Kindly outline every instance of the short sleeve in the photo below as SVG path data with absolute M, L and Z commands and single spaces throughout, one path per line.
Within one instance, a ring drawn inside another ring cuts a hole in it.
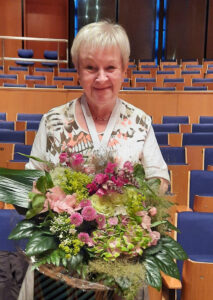
M 35 137 L 31 152 L 31 156 L 33 156 L 37 157 L 42 160 L 47 160 L 46 149 L 47 140 L 47 136 L 45 122 L 45 115 L 44 115 L 41 120 L 39 127 L 39 128 Z M 45 167 L 46 166 L 42 163 L 35 161 L 37 160 L 30 159 L 28 163 L 25 165 L 25 169 L 36 169 L 43 170 Z
M 142 163 L 144 167 L 146 179 L 155 177 L 162 178 L 163 178 L 169 181 L 170 181 L 168 170 L 167 166 L 163 158 L 158 144 L 152 127 L 151 124 L 144 143 L 144 146 L 142 156 Z

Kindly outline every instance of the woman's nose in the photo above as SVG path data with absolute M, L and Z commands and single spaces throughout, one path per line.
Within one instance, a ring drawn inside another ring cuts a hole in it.
M 107 78 L 107 76 L 105 70 L 101 69 L 98 71 L 98 72 L 97 76 L 96 81 L 102 82 L 106 80 Z

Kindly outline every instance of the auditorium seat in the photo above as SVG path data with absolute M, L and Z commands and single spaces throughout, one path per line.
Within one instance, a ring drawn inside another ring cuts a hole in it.
M 162 132 L 156 132 L 155 134 L 157 141 L 160 147 L 161 146 L 168 146 L 168 133 Z
M 56 51 L 49 50 L 45 50 L 43 54 L 45 59 L 52 60 L 57 60 L 58 58 L 58 52 Z M 42 64 L 44 67 L 53 68 L 57 66 L 57 63 L 55 62 L 51 62 L 51 61 L 49 62 L 42 62 Z
M 198 170 L 191 170 L 189 176 L 189 207 L 195 211 L 206 212 L 213 212 L 213 173 L 212 171 Z
M 32 147 L 31 145 L 25 145 L 19 144 L 15 144 L 14 149 L 13 159 L 9 162 L 16 162 L 16 163 L 20 162 L 25 163 L 29 161 L 29 157 L 28 159 L 27 157 L 20 154 L 18 153 L 27 154 L 25 155 L 30 155 Z
M 25 132 L 23 131 L 14 131 L 7 129 L 0 129 L 0 143 L 25 143 Z
M 135 87 L 145 87 L 146 90 L 152 90 L 153 87 L 157 85 L 157 83 L 156 78 L 135 78 Z
M 14 130 L 14 122 L 12 121 L 4 121 L 0 120 L 0 129 L 3 129 Z
M 123 90 L 130 91 L 145 91 L 146 90 L 145 87 L 123 87 Z
M 181 69 L 180 65 L 163 65 L 162 68 L 163 71 L 174 71 L 176 73 L 176 77 L 180 77 L 181 75 Z
M 213 124 L 192 124 L 192 133 L 196 133 L 209 132 L 213 133 Z
M 176 91 L 176 88 L 174 87 L 153 87 L 153 91 Z
M 206 86 L 184 86 L 184 91 L 207 91 L 208 89 L 208 87 Z
M 208 88 L 208 90 L 213 90 L 213 78 L 201 78 L 203 79 L 196 78 L 192 78 L 192 86 L 207 86 Z
M 160 69 L 162 70 L 165 65 L 168 66 L 173 65 L 177 66 L 177 59 L 160 59 Z
M 134 70 L 132 73 L 131 81 L 132 83 L 132 87 L 135 87 L 136 83 L 136 78 L 151 78 L 151 76 L 150 71 L 142 71 Z
M 22 113 L 18 113 L 17 112 L 16 121 L 40 121 L 43 115 L 44 114 L 34 114 Z
M 128 66 L 126 72 L 126 77 L 131 78 L 132 76 L 132 74 L 133 70 L 137 70 L 137 65 L 135 64 L 131 64 L 129 65 Z
M 177 240 L 182 246 L 189 258 L 184 262 L 178 261 L 179 270 L 182 275 L 182 289 L 177 292 L 177 300 L 196 300 L 200 299 L 211 300 L 213 292 L 212 277 L 213 279 L 213 254 L 212 250 L 213 246 L 213 233 L 212 229 L 213 225 L 213 213 L 183 212 L 178 214 L 177 222 L 177 226 L 179 230 L 177 234 Z
M 23 84 L 25 83 L 24 79 L 25 80 L 24 76 L 27 75 L 29 75 L 29 67 L 25 66 L 9 66 L 8 69 L 8 74 L 13 74 L 18 75 L 18 82 L 19 84 Z
M 151 77 L 154 78 L 155 78 L 156 74 L 159 69 L 159 66 L 157 65 L 153 65 L 141 64 L 139 70 L 142 71 L 150 71 Z
M 75 85 L 74 82 L 74 78 L 72 77 L 68 77 L 54 76 L 53 79 L 52 83 L 53 85 L 57 85 L 59 89 L 60 88 L 63 88 L 64 85 Z
M 165 78 L 177 78 L 175 71 L 165 71 L 159 70 L 161 71 L 157 71 L 156 76 L 158 86 L 162 86 L 163 88 L 163 83 Z
M 185 146 L 189 145 L 194 146 L 198 145 L 203 146 L 213 146 L 213 133 L 205 132 L 203 133 L 183 133 L 182 145 Z
M 40 68 L 36 67 L 35 69 L 34 67 L 34 74 L 32 75 L 39 76 L 45 76 L 46 78 L 46 83 L 47 85 L 51 85 L 54 72 L 54 69 L 49 67 L 45 68 Z
M 0 74 L 0 84 L 2 87 L 3 83 L 12 83 L 17 84 L 18 82 L 18 76 L 14 74 Z
M 163 81 L 163 86 L 166 87 L 175 87 L 177 91 L 178 90 L 183 90 L 185 83 L 184 78 L 165 78 Z
M 179 124 L 153 124 L 152 127 L 153 125 L 154 132 L 167 132 L 167 133 L 171 132 L 175 133 L 179 133 Z
M 5 112 L 0 112 L 0 122 L 1 120 L 6 121 L 7 119 L 7 113 Z
M 39 127 L 40 121 L 30 120 L 29 122 L 29 119 L 26 123 L 26 130 L 34 130 L 35 131 L 36 130 L 37 131 Z
M 28 87 L 34 87 L 35 84 L 44 84 L 45 86 L 46 82 L 46 76 L 42 76 L 30 75 L 25 75 L 25 83 L 28 84 Z
M 26 88 L 27 86 L 27 84 L 19 84 L 7 83 L 3 83 L 3 87 L 18 88 Z
M 63 88 L 66 89 L 81 89 L 79 90 L 83 89 L 82 86 L 78 85 L 77 86 L 75 85 L 71 86 L 73 85 L 64 85 Z
M 187 116 L 163 116 L 162 119 L 162 123 L 165 124 L 171 123 L 184 124 L 189 124 L 189 117 Z
M 186 65 L 198 65 L 199 63 L 198 59 L 181 59 L 180 62 L 180 64 L 182 68 L 182 70 L 184 70 Z
M 213 116 L 200 116 L 199 119 L 199 123 L 202 124 L 209 124 L 213 123 Z
M 130 87 L 131 83 L 130 78 L 124 78 L 123 83 L 122 81 L 121 90 L 122 88 L 123 87 Z
M 74 85 L 78 85 L 78 77 L 77 70 L 74 68 L 60 68 L 58 74 L 58 76 L 65 77 L 73 77 L 73 83 Z
M 49 85 L 35 84 L 34 87 L 36 88 L 40 88 L 53 89 L 57 89 L 57 85 Z
M 202 75 L 200 70 L 184 70 L 182 71 L 181 72 L 181 77 L 184 78 L 185 85 L 190 86 L 192 85 L 192 78 L 201 78 L 203 77 L 203 73 Z
M 203 169 L 205 170 L 209 170 L 213 171 L 213 148 L 204 148 L 203 151 Z
M 186 154 L 185 147 L 172 147 L 168 146 L 170 147 L 160 147 L 161 152 L 165 161 L 168 165 L 185 165 L 186 163 Z
M 21 58 L 28 59 L 32 59 L 34 54 L 34 51 L 31 49 L 18 49 L 18 56 Z M 29 66 L 27 67 L 32 68 L 33 65 L 34 67 L 34 63 L 33 61 L 29 61 L 23 60 L 25 61 L 19 60 L 18 61 L 17 59 L 16 64 L 24 67 Z
M 196 64 L 198 65 L 193 64 L 193 65 L 190 64 L 188 65 L 189 64 L 185 65 L 184 69 L 182 70 L 191 71 L 200 71 L 201 76 L 202 78 L 205 71 L 203 67 L 203 65 Z

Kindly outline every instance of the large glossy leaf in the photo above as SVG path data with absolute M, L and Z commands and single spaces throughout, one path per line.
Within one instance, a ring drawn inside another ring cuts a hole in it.
M 58 246 L 54 237 L 49 235 L 45 235 L 42 231 L 37 231 L 39 232 L 35 232 L 29 240 L 29 241 L 26 248 L 26 255 L 31 256 L 35 255 L 40 254 L 48 250 L 52 250 L 57 249 Z
M 13 229 L 8 238 L 9 239 L 13 239 L 17 240 L 25 238 L 30 238 L 34 232 L 36 227 L 34 222 L 32 221 L 24 220 L 20 222 L 19 222 L 15 228 Z
M 159 268 L 157 263 L 154 257 L 146 257 L 144 261 L 145 266 L 146 270 L 146 280 L 147 284 L 157 289 L 158 290 L 160 290 L 162 286 L 162 280 Z
M 163 248 L 168 251 L 171 256 L 176 259 L 183 260 L 187 259 L 188 257 L 186 253 L 180 244 L 175 241 L 175 240 L 168 236 L 166 237 L 161 238 L 161 240 L 163 244 Z
M 177 279 L 181 278 L 180 277 L 180 276 L 177 265 L 174 261 L 172 257 L 170 256 L 168 251 L 161 251 L 155 255 L 155 259 L 159 268 L 166 274 Z
M 0 197 L 1 201 L 19 206 L 21 207 L 28 208 L 28 194 L 32 189 L 33 181 L 37 180 L 40 176 L 44 174 L 44 172 L 43 171 L 33 170 L 14 170 L 10 169 L 0 168 Z

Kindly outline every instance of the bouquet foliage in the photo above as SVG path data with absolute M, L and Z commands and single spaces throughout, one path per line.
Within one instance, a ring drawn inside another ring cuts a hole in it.
M 26 218 L 18 224 L 8 238 L 17 240 L 28 238 L 25 254 L 32 259 L 34 267 L 39 269 L 42 265 L 63 266 L 70 278 L 76 278 L 83 281 L 100 283 L 109 288 L 114 290 L 126 299 L 133 299 L 142 285 L 150 285 L 160 290 L 162 284 L 161 271 L 174 278 L 179 278 L 179 274 L 175 259 L 183 260 L 188 257 L 179 244 L 169 236 L 169 232 L 175 228 L 168 220 L 168 209 L 171 204 L 164 198 L 159 195 L 159 179 L 145 180 L 144 168 L 139 164 L 132 165 L 129 161 L 124 163 L 122 168 L 118 168 L 117 164 L 108 158 L 106 162 L 98 159 L 85 162 L 82 154 L 71 154 L 67 148 L 60 156 L 60 165 L 44 172 L 32 170 L 20 171 L 0 169 L 0 196 L 3 201 L 14 204 L 26 214 Z

